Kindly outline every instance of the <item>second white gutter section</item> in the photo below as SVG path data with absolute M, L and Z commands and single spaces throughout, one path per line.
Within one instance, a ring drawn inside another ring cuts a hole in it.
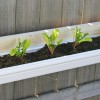
M 1 69 L 0 70 L 0 84 L 3 84 L 16 81 L 25 79 L 39 76 L 48 74 L 57 72 L 71 69 L 80 67 L 94 64 L 99 63 L 100 63 L 100 49 L 96 50 L 95 50 L 81 53 L 77 54 L 70 55 L 56 58 L 45 60 L 35 62 L 31 63 L 25 64 L 20 65 L 7 68 Z

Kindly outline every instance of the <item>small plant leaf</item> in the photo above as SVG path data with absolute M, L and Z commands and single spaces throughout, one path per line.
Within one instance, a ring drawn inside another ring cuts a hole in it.
M 88 36 L 90 34 L 86 33 L 85 33 L 82 38 L 84 38 Z
M 30 46 L 30 40 L 27 40 L 27 39 L 22 42 L 20 42 L 20 37 L 18 40 L 18 46 L 17 44 L 16 48 L 12 49 L 10 52 L 10 56 L 14 56 L 15 55 L 16 57 L 20 57 L 19 58 L 24 56 L 28 47 Z
M 55 41 L 58 35 L 59 30 L 58 29 L 54 29 L 52 35 L 49 37 L 53 40 L 51 41 Z
M 23 42 L 23 52 L 25 52 L 30 45 L 31 41 L 29 39 L 24 41 Z
M 10 56 L 14 56 L 16 53 L 17 49 L 15 48 L 10 51 Z
M 87 36 L 90 34 L 87 33 L 83 34 L 85 33 L 81 32 L 81 28 L 76 27 L 76 31 L 72 32 L 74 31 L 71 32 L 76 34 L 74 35 L 76 35 L 74 41 L 75 39 L 75 41 L 72 46 L 73 46 L 74 49 L 76 49 L 74 48 L 80 44 L 80 43 L 85 42 L 92 42 L 92 39 Z
M 82 37 L 82 33 L 80 27 L 79 30 L 77 26 L 76 28 L 76 40 L 78 40 Z
M 49 38 L 47 34 L 46 33 L 42 33 L 43 37 L 43 38 L 45 41 L 47 45 L 51 44 L 49 42 Z
M 49 36 L 45 33 L 41 34 L 43 35 L 43 38 L 45 41 L 51 54 L 53 55 L 55 48 L 63 41 L 61 40 L 56 41 L 58 34 L 59 30 L 57 29 L 55 29 L 51 32 L 53 33 Z
M 92 42 L 92 39 L 88 37 L 84 38 L 83 39 L 79 41 L 79 43 L 86 42 Z

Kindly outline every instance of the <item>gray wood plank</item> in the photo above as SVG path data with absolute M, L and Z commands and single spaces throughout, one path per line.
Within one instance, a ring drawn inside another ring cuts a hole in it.
M 48 94 L 37 97 L 39 98 L 33 97 L 33 98 L 21 99 L 24 100 L 62 100 L 62 98 L 60 94 L 58 93 L 50 93 L 52 94 Z
M 0 0 L 0 36 L 12 34 L 16 33 L 15 32 L 15 10 L 16 0 Z
M 7 83 L 9 84 L 0 85 L 0 100 L 13 100 L 14 88 L 14 83 Z
M 75 69 L 74 69 L 66 71 L 65 71 L 52 74 L 42 76 L 38 77 L 37 78 L 37 94 L 48 93 L 46 92 L 56 91 L 60 89 L 65 88 L 72 86 L 74 86 L 76 71 Z
M 41 7 L 40 22 L 40 29 L 44 29 L 57 27 L 61 26 L 61 22 L 62 10 L 62 1 L 64 0 L 41 0 Z
M 77 79 L 78 84 L 81 84 L 93 81 L 94 80 L 95 66 L 96 65 L 89 65 L 91 66 L 86 66 L 81 68 L 75 69 L 70 70 L 56 73 L 42 76 L 38 77 L 37 76 L 37 84 L 36 81 L 35 82 L 36 78 L 23 80 L 24 81 L 15 82 L 15 94 L 14 92 L 15 96 L 14 94 L 15 99 L 20 99 L 25 97 L 29 97 L 38 94 L 36 95 L 40 94 L 39 95 L 43 93 L 43 94 L 49 92 L 56 91 L 58 88 L 58 90 L 60 89 L 67 88 L 73 86 L 74 86 L 76 77 Z M 77 71 L 77 75 L 76 73 Z M 56 80 L 57 79 L 59 80 Z
M 87 66 L 79 68 L 78 67 L 77 76 L 77 83 L 80 84 L 81 84 L 93 81 L 95 80 L 94 75 L 95 77 L 94 73 L 95 75 L 95 65 L 89 65 L 91 66 Z
M 28 79 L 16 82 L 15 81 L 15 85 L 14 90 L 15 88 L 14 95 L 14 100 L 18 99 L 18 100 L 22 98 L 33 96 L 34 96 L 34 88 L 35 84 L 33 83 L 35 83 L 35 79 L 33 77 L 32 79 Z
M 85 23 L 91 22 L 100 21 L 100 16 L 99 18 L 100 12 L 99 8 L 100 10 L 100 0 L 85 0 L 84 10 L 84 14 L 83 21 Z
M 95 15 L 94 13 L 95 17 L 94 16 L 95 20 L 96 21 L 100 21 L 100 16 L 99 18 L 100 14 L 100 10 L 97 9 L 100 9 L 100 0 L 95 0 L 95 7 L 94 11 Z
M 75 70 L 73 69 L 74 70 L 65 71 L 57 73 L 46 75 L 38 77 L 37 76 L 37 83 L 35 83 L 35 80 L 36 78 L 28 79 L 16 82 L 15 83 L 15 88 L 14 86 L 15 90 L 14 95 L 14 99 L 19 99 L 27 97 L 34 96 L 36 93 L 37 95 L 40 94 L 45 93 L 58 90 L 64 88 L 68 88 L 66 87 L 72 86 L 74 85 L 75 75 Z M 36 92 L 35 94 L 35 90 L 36 88 Z M 67 77 L 64 77 L 65 76 Z M 59 80 L 56 80 L 57 79 Z
M 98 64 L 96 64 L 95 76 L 95 80 L 100 80 L 100 63 Z
M 57 93 L 54 92 L 41 95 L 37 98 L 32 97 L 30 98 L 22 99 L 25 100 L 100 100 L 100 81 L 95 81 L 97 82 L 93 82 L 86 84 L 80 85 L 80 87 L 78 89 L 75 87 L 64 89 Z
M 64 26 L 76 24 L 80 24 L 81 23 L 81 19 L 82 5 L 82 0 L 64 0 L 63 5 L 62 19 L 62 26 Z
M 91 97 L 84 99 L 81 100 L 100 100 L 100 96 L 98 95 L 96 96 Z
M 56 74 L 49 74 L 51 75 L 46 75 L 38 77 L 37 78 L 37 84 L 36 82 L 36 78 L 28 79 L 16 82 L 15 83 L 15 87 L 14 88 L 15 90 L 14 95 L 14 99 L 16 99 L 14 100 L 23 98 L 33 96 L 44 93 L 52 91 L 55 91 L 55 87 L 56 85 L 55 84 Z
M 82 8 L 82 2 L 84 1 L 78 0 L 0 0 L 0 36 L 5 35 L 14 34 L 16 30 L 16 33 L 19 33 L 24 32 L 33 31 L 41 29 L 51 28 L 63 26 L 75 24 L 79 24 L 81 22 Z M 99 18 L 100 12 L 100 0 L 83 0 L 85 1 L 83 22 L 84 23 L 96 21 L 100 21 L 100 16 Z
M 58 79 L 59 85 L 59 89 L 65 88 L 69 87 L 74 86 L 75 81 L 76 69 L 74 69 L 70 70 L 61 72 L 59 72 Z
M 27 32 L 35 30 L 37 30 L 39 26 L 39 20 L 40 6 L 40 0 L 17 0 L 16 9 L 16 33 Z
M 15 85 L 14 89 L 15 87 L 14 98 L 15 100 L 18 99 L 24 98 L 27 97 L 34 96 L 36 93 L 37 95 L 40 94 L 50 92 L 58 90 L 64 88 L 68 88 L 66 87 L 73 86 L 74 84 L 76 71 L 74 68 L 73 70 L 65 71 L 57 73 L 46 75 L 38 77 L 37 76 L 37 83 L 35 83 L 35 80 L 36 78 L 28 79 L 16 82 L 15 81 Z M 36 92 L 35 94 L 35 90 L 36 88 Z M 56 80 L 57 79 L 59 80 Z
M 40 94 L 48 92 L 55 91 L 56 89 L 56 73 L 52 74 L 51 74 L 38 77 L 37 88 L 37 94 Z

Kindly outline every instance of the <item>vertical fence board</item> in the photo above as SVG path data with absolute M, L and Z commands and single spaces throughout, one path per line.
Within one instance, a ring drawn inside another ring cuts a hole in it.
M 78 67 L 77 74 L 77 83 L 80 84 L 86 83 L 89 82 L 94 81 L 94 78 L 95 74 L 94 76 L 95 72 L 95 65 L 89 65 L 91 66 L 87 66 L 79 68 Z
M 37 84 L 36 81 L 35 82 L 36 78 L 28 79 L 16 82 L 15 81 L 15 86 L 14 99 L 16 99 L 14 100 L 23 98 L 33 96 L 35 95 L 35 88 L 37 92 L 36 93 L 37 95 L 40 94 L 52 91 L 55 91 L 55 80 L 53 79 L 56 79 L 56 74 L 49 74 L 51 75 L 46 75 L 38 77 L 37 76 Z M 38 86 L 35 86 L 36 85 Z
M 56 87 L 56 80 L 55 82 L 56 78 L 56 73 L 52 74 L 51 74 L 38 77 L 37 91 L 38 95 L 39 94 L 48 92 L 55 91 Z
M 15 32 L 15 8 L 16 0 L 0 0 L 0 36 L 12 34 L 16 33 Z
M 63 5 L 62 19 L 62 26 L 70 25 L 75 24 L 80 24 L 81 20 L 81 16 L 82 6 L 82 0 L 64 0 Z
M 81 20 L 82 8 L 82 0 L 0 0 L 0 36 L 5 35 L 14 34 L 15 32 L 18 33 L 36 30 L 40 29 L 51 28 L 62 26 L 75 24 L 79 24 Z M 15 100 L 18 99 L 20 99 L 26 97 L 33 96 L 35 92 L 34 87 L 35 89 L 35 78 L 31 78 L 33 79 L 28 79 L 20 81 L 13 83 L 6 84 L 2 85 L 0 85 L 0 100 L 13 100 L 13 96 Z M 95 76 L 95 80 L 99 80 L 100 78 L 100 64 L 97 64 L 96 67 L 96 71 L 95 69 L 95 65 L 88 66 L 86 67 L 78 68 L 77 72 L 77 78 L 78 84 L 82 84 L 88 82 L 93 81 Z M 99 18 L 100 12 L 100 0 L 85 0 L 84 14 L 83 21 L 85 23 L 87 22 L 100 21 L 100 16 Z M 57 73 L 54 74 L 43 76 L 38 77 L 37 92 L 39 94 L 55 90 L 56 84 L 55 80 L 57 76 Z M 66 88 L 74 85 L 76 70 L 77 69 L 72 69 L 74 70 L 70 70 L 61 72 L 58 73 L 58 82 L 59 82 L 58 86 L 61 90 L 61 88 Z M 83 100 L 99 100 L 100 98 L 99 96 L 98 96 L 90 98 Z M 14 86 L 15 83 L 15 88 Z
M 16 82 L 15 81 L 15 85 L 14 90 L 15 88 L 14 95 L 14 100 L 17 100 L 18 98 L 18 100 L 22 98 L 29 97 L 34 95 L 34 86 L 35 82 L 34 78 L 29 79 L 24 80 Z
M 95 7 L 94 11 L 95 13 L 95 20 L 93 21 L 100 21 L 100 10 L 97 9 L 100 9 L 100 0 L 95 0 L 95 5 L 94 3 Z
M 97 21 L 100 21 L 100 16 L 99 18 L 100 12 L 99 8 L 100 10 L 100 0 L 85 0 L 85 1 L 84 5 L 85 3 L 84 7 L 84 11 L 83 22 L 85 23 Z
M 99 67 L 99 63 L 98 66 L 95 67 L 95 65 L 86 66 L 81 68 L 75 69 L 73 69 L 66 71 L 56 73 L 42 76 L 37 77 L 37 83 L 35 81 L 36 78 L 33 78 L 20 81 L 14 83 L 14 91 L 13 88 L 13 84 L 10 84 L 10 86 L 6 84 L 5 85 L 1 85 L 0 88 L 0 92 L 2 99 L 3 100 L 5 100 L 5 98 L 9 98 L 8 99 L 11 98 L 11 99 L 10 100 L 14 100 L 12 98 L 13 98 L 13 93 L 14 95 L 14 99 L 15 100 L 33 96 L 35 95 L 35 89 L 36 87 L 37 94 L 48 93 L 46 92 L 55 91 L 57 89 L 61 89 L 69 87 L 74 86 L 75 81 L 76 77 L 77 74 L 77 78 L 78 84 L 88 83 L 86 82 L 94 81 L 94 77 L 96 73 L 95 73 L 95 70 L 99 70 L 95 68 Z M 58 84 L 57 83 L 56 79 L 58 79 Z M 35 82 L 37 85 L 38 86 L 35 86 Z M 97 72 L 98 75 L 100 73 L 98 72 Z M 7 94 L 6 96 L 5 94 L 6 92 Z M 58 87 L 56 86 L 58 85 Z M 3 95 L 4 94 L 4 97 Z
M 41 0 L 41 7 L 40 22 L 40 29 L 51 28 L 57 27 L 61 26 L 61 21 L 62 7 L 62 0 Z
M 59 80 L 59 87 L 60 89 L 69 87 L 74 86 L 75 81 L 76 69 L 71 69 L 71 70 L 60 72 L 59 73 L 58 82 Z
M 96 64 L 96 68 L 95 75 L 95 80 L 100 80 L 100 63 L 98 64 Z
M 4 0 L 0 0 L 0 34 L 1 36 L 4 35 L 14 34 L 16 30 L 16 33 L 19 33 L 24 32 L 33 31 L 41 29 L 51 28 L 63 26 L 75 24 L 79 24 L 81 22 L 82 8 L 82 4 L 83 0 Z M 96 21 L 100 21 L 100 16 L 99 18 L 100 12 L 100 0 L 84 0 L 85 1 L 83 23 Z
M 9 84 L 0 85 L 0 100 L 13 100 L 13 96 L 14 88 L 14 83 L 7 83 Z
M 15 87 L 14 98 L 15 100 L 18 99 L 24 98 L 27 97 L 34 96 L 35 92 L 35 88 L 36 88 L 37 94 L 40 94 L 52 91 L 56 91 L 57 89 L 61 89 L 69 87 L 74 85 L 75 78 L 76 72 L 76 70 L 74 69 L 72 70 L 70 70 L 57 73 L 46 75 L 38 77 L 37 78 L 37 86 L 35 87 L 35 80 L 36 78 L 31 79 L 27 79 L 22 81 L 15 82 L 15 86 L 14 89 Z M 58 84 L 56 80 L 56 79 L 58 79 Z M 65 76 L 67 77 L 64 77 Z
M 17 6 L 16 11 L 16 33 L 26 32 L 30 31 L 37 30 L 37 29 L 39 26 L 39 19 L 40 5 L 40 0 L 17 0 L 16 8 Z
M 83 0 L 0 0 L 0 36 L 5 35 L 14 34 L 16 30 L 16 33 L 19 33 L 24 32 L 33 31 L 41 29 L 51 28 L 63 26 L 75 24 L 79 24 L 81 22 L 82 8 L 82 4 Z M 100 0 L 84 0 L 85 2 L 84 8 L 84 12 L 83 23 L 96 21 L 100 21 L 100 16 L 99 18 L 100 12 Z

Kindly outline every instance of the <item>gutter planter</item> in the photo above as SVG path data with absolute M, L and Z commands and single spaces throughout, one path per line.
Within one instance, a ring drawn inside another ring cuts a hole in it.
M 30 63 L 13 66 L 6 68 L 0 69 L 0 84 L 3 84 L 16 81 L 25 79 L 39 76 L 43 75 L 57 72 L 71 69 L 80 67 L 94 64 L 99 63 L 100 63 L 100 49 L 95 49 L 97 50 L 93 50 L 85 52 L 69 55 L 64 56 L 50 59 L 38 61 L 36 62 L 32 62 Z M 18 38 L 20 38 L 22 40 L 26 39 L 30 39 L 31 41 L 31 45 L 27 52 L 30 53 L 30 52 L 34 52 L 42 48 L 45 44 L 45 43 L 42 37 L 42 32 L 43 34 L 44 30 L 40 31 L 32 32 L 28 33 L 24 33 L 15 35 L 0 37 L 0 44 L 3 44 L 1 45 L 0 46 L 0 54 L 1 56 L 5 55 L 9 53 L 11 49 L 15 47 L 17 43 Z M 93 22 L 95 23 L 90 23 L 79 25 L 77 25 L 79 27 L 82 29 L 82 32 L 89 33 L 90 37 L 96 37 L 100 36 L 100 22 Z M 69 42 L 73 40 L 73 35 L 72 37 L 71 29 L 76 27 L 76 26 L 75 24 L 74 26 L 64 27 L 58 28 L 60 33 L 58 38 L 64 40 L 63 42 L 65 43 L 69 41 Z M 52 29 L 49 29 L 49 35 L 52 31 Z

